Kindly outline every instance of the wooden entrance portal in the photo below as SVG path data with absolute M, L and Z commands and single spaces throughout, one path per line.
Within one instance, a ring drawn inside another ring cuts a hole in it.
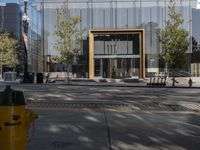
M 128 35 L 139 34 L 139 43 L 140 51 L 139 55 L 140 59 L 139 66 L 139 78 L 144 79 L 145 77 L 145 43 L 144 39 L 145 39 L 144 33 L 144 29 L 99 29 L 101 30 L 95 29 L 93 29 L 89 31 L 89 79 L 94 79 L 95 63 L 94 62 L 94 36 L 99 35 Z

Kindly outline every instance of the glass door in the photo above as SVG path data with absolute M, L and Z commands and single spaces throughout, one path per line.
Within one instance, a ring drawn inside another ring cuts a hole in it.
M 102 66 L 103 74 L 103 78 L 110 78 L 110 59 L 109 58 L 106 58 L 102 59 Z
M 96 77 L 102 76 L 101 75 L 101 59 L 95 59 L 95 72 L 94 72 Z
M 132 65 L 131 70 L 131 76 L 135 78 L 139 78 L 140 74 L 140 58 L 132 58 L 131 61 L 131 67 Z

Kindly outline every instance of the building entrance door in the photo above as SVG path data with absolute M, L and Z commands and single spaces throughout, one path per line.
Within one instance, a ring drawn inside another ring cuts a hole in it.
M 139 60 L 140 62 L 139 58 L 102 58 L 100 59 L 95 59 L 95 77 L 112 78 L 122 79 L 127 78 L 133 77 L 135 78 L 139 78 L 140 69 Z
M 117 59 L 117 71 L 118 69 L 117 77 L 124 78 L 130 77 L 131 75 L 131 59 L 129 58 L 119 58 L 121 59 Z

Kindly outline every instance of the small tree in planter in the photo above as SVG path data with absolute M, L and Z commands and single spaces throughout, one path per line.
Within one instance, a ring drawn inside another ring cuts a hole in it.
M 187 54 L 186 52 L 188 49 L 189 45 L 188 36 L 188 32 L 181 28 L 182 23 L 183 25 L 184 20 L 181 18 L 182 14 L 176 11 L 176 1 L 174 0 L 170 0 L 170 2 L 168 8 L 168 13 L 169 19 L 166 21 L 166 25 L 164 29 L 159 30 L 158 35 L 158 37 L 162 47 L 162 52 L 160 56 L 161 61 L 165 63 L 166 68 L 168 68 L 173 71 L 177 69 L 181 69 L 187 64 L 188 60 Z M 175 78 L 173 76 L 173 87 L 175 83 Z
M 58 37 L 57 38 L 54 47 L 58 50 L 59 54 L 59 56 L 57 56 L 53 57 L 54 61 L 55 62 L 68 65 L 67 66 L 67 83 L 69 83 L 69 65 L 73 63 L 75 58 L 79 55 L 81 49 L 79 45 L 83 39 L 83 33 L 84 31 L 78 29 L 77 25 L 81 22 L 81 21 L 80 17 L 69 17 L 69 13 L 67 8 L 64 4 L 64 6 L 58 9 L 57 12 L 57 20 L 58 24 L 54 34 Z

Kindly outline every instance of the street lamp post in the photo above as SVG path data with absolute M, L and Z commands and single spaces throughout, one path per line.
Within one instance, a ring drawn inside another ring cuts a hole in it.
M 22 17 L 23 25 L 23 30 L 24 28 L 23 35 L 25 46 L 25 58 L 24 73 L 24 81 L 25 83 L 28 82 L 28 73 L 27 75 L 28 71 L 28 60 L 27 56 L 28 42 L 28 29 L 30 18 L 29 20 L 28 14 L 28 10 L 27 12 L 28 8 L 28 0 L 24 0 L 24 13 Z
M 0 4 L 1 12 L 1 18 L 2 20 L 1 21 L 0 32 L 4 31 L 4 8 L 6 5 L 6 3 L 2 3 Z M 2 77 L 3 73 L 3 63 L 2 65 L 3 61 L 2 58 L 3 60 L 2 56 L 3 58 L 3 49 L 1 49 L 0 54 L 1 52 L 0 56 L 0 60 L 1 58 L 0 63 L 1 63 L 0 66 L 0 79 L 4 78 Z
M 22 17 L 23 22 L 24 32 L 27 36 L 28 33 L 28 27 L 30 19 L 29 20 L 27 9 L 28 0 L 24 0 L 24 13 Z

